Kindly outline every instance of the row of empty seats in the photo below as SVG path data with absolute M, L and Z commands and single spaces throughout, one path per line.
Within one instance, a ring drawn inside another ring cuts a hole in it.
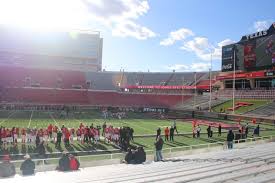
M 2 90 L 1 97 L 2 102 L 24 103 L 47 104 L 68 104 L 102 106 L 127 107 L 172 107 L 185 100 L 186 100 L 192 96 L 189 95 L 184 96 L 180 95 L 174 95 L 152 94 L 137 94 L 121 93 L 113 91 L 104 92 L 104 91 L 75 90 L 50 89 L 31 88 L 6 88 Z
M 192 96 L 187 100 L 181 103 L 179 103 L 178 108 L 188 110 L 194 110 L 194 108 L 197 109 L 205 110 L 209 108 L 210 96 L 208 95 L 195 95 L 197 96 Z M 211 105 L 212 106 L 216 106 L 223 103 L 229 99 L 226 98 L 222 98 L 224 97 L 219 98 L 212 96 Z
M 275 97 L 275 89 L 265 90 L 255 89 L 249 90 L 250 89 L 246 90 L 235 90 L 235 92 L 234 94 L 236 98 L 251 99 L 274 99 Z M 217 94 L 218 97 L 221 97 L 232 98 L 233 94 L 233 90 L 231 89 L 227 89 L 223 90 L 219 90 L 219 92 Z
M 256 145 L 245 148 L 229 150 L 218 150 L 212 152 L 188 155 L 181 157 L 177 157 L 168 159 L 163 162 L 146 162 L 145 164 L 137 165 L 132 165 L 120 164 L 83 168 L 79 171 L 63 173 L 54 171 L 44 172 L 38 172 L 35 176 L 29 177 L 23 177 L 19 175 L 13 178 L 0 180 L 4 183 L 19 182 L 27 181 L 28 182 L 36 182 L 42 180 L 46 182 L 61 180 L 67 183 L 86 183 L 90 182 L 97 183 L 110 183 L 116 182 L 120 183 L 125 182 L 137 183 L 148 182 L 168 183 L 178 182 L 201 183 L 232 183 L 234 182 L 249 183 L 253 182 L 258 183 L 275 182 L 275 153 L 275 143 L 271 141 L 271 143 Z
M 267 117 L 274 116 L 275 118 L 275 101 L 273 102 L 268 104 L 255 109 L 255 110 L 250 111 L 244 114 L 247 115 L 251 115 L 258 116 Z
M 97 90 L 115 90 L 118 88 L 127 86 L 132 85 L 168 85 L 172 86 L 177 85 L 193 85 L 195 81 L 195 73 L 165 73 L 143 72 L 87 72 L 86 75 L 86 79 L 91 82 L 91 88 Z M 196 79 L 199 79 L 207 74 L 208 73 L 202 72 L 200 73 L 196 73 Z
M 84 89 L 86 86 L 86 80 L 84 72 L 76 71 L 53 70 L 47 69 L 38 69 L 26 68 L 10 66 L 1 66 L 0 69 L 0 86 L 5 87 L 29 87 L 34 86 L 38 87 L 61 88 L 73 88 L 74 84 L 76 86 L 82 86 Z
M 198 81 L 206 77 L 207 73 L 203 72 L 196 73 L 192 72 L 188 73 L 179 73 L 173 72 L 167 73 L 145 72 L 87 72 L 58 70 L 37 68 L 25 68 L 16 66 L 6 65 L 1 65 L 0 70 L 0 86 L 5 87 L 28 87 L 32 86 L 39 87 L 58 88 L 62 88 L 66 89 L 75 88 L 72 86 L 80 86 L 83 88 L 90 88 L 96 90 L 116 90 L 122 87 L 130 85 L 193 85 L 196 79 Z

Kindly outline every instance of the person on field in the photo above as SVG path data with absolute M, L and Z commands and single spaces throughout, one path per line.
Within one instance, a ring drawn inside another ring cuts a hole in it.
M 171 126 L 169 134 L 170 134 L 170 141 L 174 141 L 174 128 L 175 127 Z
M 230 129 L 227 135 L 227 139 L 228 149 L 232 149 L 233 147 L 233 141 L 235 137 L 233 131 L 231 130 Z
M 200 138 L 200 134 L 201 130 L 200 126 L 198 125 L 196 129 L 197 137 L 198 138 Z
M 162 161 L 163 160 L 162 151 L 163 145 L 164 143 L 162 137 L 159 135 L 154 145 L 155 145 L 156 151 L 156 161 Z
M 161 133 L 161 129 L 159 127 L 157 130 L 156 139 L 156 141 L 158 137 Z
M 31 160 L 30 155 L 26 154 L 24 157 L 25 161 L 21 164 L 20 169 L 22 171 L 22 175 L 34 175 L 35 165 L 35 163 Z
M 177 125 L 176 124 L 176 120 L 174 120 L 172 125 L 170 126 L 173 126 L 175 132 L 176 131 L 178 135 Z
M 57 138 L 55 147 L 58 148 L 62 147 L 61 146 L 62 134 L 63 133 L 59 130 L 57 133 Z
M 74 171 L 79 169 L 80 165 L 79 161 L 78 161 L 76 157 L 75 159 L 75 156 L 71 154 L 69 155 L 70 163 L 70 170 Z
M 221 136 L 221 124 L 219 124 L 218 129 L 218 136 Z
M 258 124 L 257 126 L 254 130 L 253 136 L 259 136 L 260 134 L 260 128 Z
M 248 123 L 245 127 L 245 137 L 246 139 L 248 137 L 249 129 Z
M 169 131 L 170 131 L 168 127 L 166 127 L 164 131 L 165 133 L 165 141 L 169 141 L 168 137 L 169 135 Z
M 212 137 L 212 133 L 213 133 L 211 129 L 211 128 L 210 124 L 207 129 L 207 134 L 209 139 L 210 138 Z
M 2 163 L 0 163 L 0 177 L 11 177 L 15 175 L 16 173 L 14 164 L 10 162 L 10 157 L 9 155 L 5 155 L 2 160 Z

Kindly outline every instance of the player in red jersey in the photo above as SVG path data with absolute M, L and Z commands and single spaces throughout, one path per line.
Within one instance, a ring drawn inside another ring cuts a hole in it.
M 72 145 L 74 141 L 73 140 L 75 132 L 75 130 L 76 129 L 72 128 L 70 130 L 70 142 Z
M 76 132 L 77 137 L 77 141 L 80 142 L 81 142 L 81 129 L 79 127 Z
M 24 144 L 26 143 L 26 132 L 25 128 L 22 128 L 21 131 L 21 136 L 23 145 Z
M 57 137 L 58 128 L 59 127 L 55 126 L 53 128 L 53 139 L 54 143 L 56 143 Z
M 47 129 L 49 134 L 50 140 L 52 140 L 52 136 L 53 126 L 54 125 L 50 124 Z
M 80 128 L 81 132 L 81 143 L 84 144 L 85 130 L 85 128 Z
M 4 148 L 5 147 L 7 143 L 7 139 L 6 136 L 7 138 L 6 130 L 7 129 L 3 128 L 1 134 L 2 141 L 3 143 Z
M 12 135 L 11 129 L 10 131 L 7 127 L 6 132 L 7 144 L 12 143 L 13 140 Z
M 95 137 L 94 135 L 95 140 L 95 144 L 97 144 L 100 139 L 99 135 L 100 135 L 99 131 L 100 130 L 95 128 L 95 135 L 94 133 Z
M 84 123 L 80 123 L 79 129 L 80 128 L 81 129 L 85 127 L 83 124 Z
M 119 129 L 116 127 L 114 130 L 113 140 L 114 140 L 117 145 L 119 138 Z

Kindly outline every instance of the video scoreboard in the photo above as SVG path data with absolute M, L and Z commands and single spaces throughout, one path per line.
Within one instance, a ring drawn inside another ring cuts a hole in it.
M 243 36 L 239 42 L 234 44 L 228 45 L 222 47 L 222 72 L 230 71 L 234 71 L 234 54 L 235 56 L 235 70 L 249 71 L 253 71 L 266 69 L 270 69 L 275 66 L 275 22 L 268 30 L 266 30 L 247 35 Z

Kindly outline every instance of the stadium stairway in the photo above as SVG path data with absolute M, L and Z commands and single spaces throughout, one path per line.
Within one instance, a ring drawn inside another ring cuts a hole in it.
M 239 149 L 214 151 L 205 153 L 187 155 L 183 157 L 179 157 L 167 159 L 163 162 L 146 162 L 145 164 L 137 165 L 132 165 L 120 164 L 94 167 L 84 168 L 78 171 L 64 173 L 55 171 L 39 172 L 34 176 L 24 177 L 17 175 L 13 178 L 5 179 L 1 179 L 1 183 L 24 182 L 37 182 L 41 181 L 46 182 L 64 182 L 68 183 L 72 182 L 77 183 L 87 183 L 91 182 L 96 183 L 127 182 L 135 183 L 146 182 L 156 182 L 160 183 L 173 182 L 211 183 L 226 182 L 242 182 L 246 183 L 257 182 L 261 183 L 266 182 L 275 182 L 275 145 L 274 141 L 269 143 L 261 144 Z

